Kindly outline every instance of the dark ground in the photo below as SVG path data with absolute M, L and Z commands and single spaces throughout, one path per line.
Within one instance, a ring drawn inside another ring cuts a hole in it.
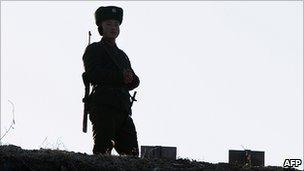
M 91 155 L 66 151 L 45 149 L 35 150 L 25 150 L 13 145 L 6 145 L 4 146 L 0 146 L 0 171 L 13 171 L 17 170 L 24 171 L 34 171 L 38 170 L 45 171 L 66 171 L 89 170 L 113 170 L 117 171 L 124 170 L 139 170 L 150 171 L 185 170 L 218 171 L 240 171 L 244 170 L 249 171 L 280 171 L 287 170 L 280 167 L 270 166 L 266 167 L 244 168 L 238 167 L 225 163 L 211 164 L 213 163 L 202 162 L 186 159 L 169 160 L 153 159 L 143 159 L 134 157 Z

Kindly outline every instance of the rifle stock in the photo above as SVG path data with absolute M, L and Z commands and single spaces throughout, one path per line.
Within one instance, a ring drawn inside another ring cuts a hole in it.
M 86 133 L 87 131 L 87 123 L 88 107 L 88 103 L 89 99 L 88 101 L 90 90 L 90 84 L 87 79 L 87 78 L 85 71 L 82 75 L 83 80 L 85 87 L 85 96 L 82 101 L 83 101 L 84 105 L 83 120 L 83 132 Z
M 86 133 L 87 131 L 87 115 L 88 114 L 84 113 L 83 120 L 83 132 Z

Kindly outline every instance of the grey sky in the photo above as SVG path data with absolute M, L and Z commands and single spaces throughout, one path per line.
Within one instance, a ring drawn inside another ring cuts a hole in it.
M 282 165 L 285 158 L 303 158 L 303 2 L 298 1 L 288 2 L 231 2 L 227 1 L 217 2 L 89 2 L 6 2 L 1 1 L 1 99 L 2 135 L 12 119 L 10 99 L 15 104 L 16 127 L 3 139 L 3 143 L 15 144 L 25 148 L 39 148 L 46 136 L 49 144 L 55 143 L 59 137 L 68 150 L 91 153 L 93 143 L 90 122 L 87 134 L 82 133 L 82 117 L 84 88 L 81 77 L 83 71 L 82 56 L 88 40 L 88 30 L 92 31 L 92 42 L 101 40 L 94 22 L 94 12 L 101 5 L 116 5 L 124 8 L 124 17 L 120 35 L 117 41 L 118 46 L 126 52 L 130 59 L 133 68 L 142 81 L 137 94 L 138 101 L 133 105 L 133 118 L 136 125 L 140 145 L 153 145 L 174 146 L 178 147 L 178 156 L 213 162 L 228 162 L 228 150 L 244 148 L 266 152 L 265 161 L 267 165 Z

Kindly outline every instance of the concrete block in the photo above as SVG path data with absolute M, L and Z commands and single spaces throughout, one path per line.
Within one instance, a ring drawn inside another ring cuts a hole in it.
M 176 153 L 177 149 L 176 147 L 172 147 L 154 146 L 141 146 L 141 157 L 144 158 L 152 158 L 169 159 L 176 160 Z

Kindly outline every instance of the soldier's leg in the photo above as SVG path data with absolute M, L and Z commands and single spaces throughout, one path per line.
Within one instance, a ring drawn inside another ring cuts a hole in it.
M 113 111 L 111 107 L 105 106 L 100 106 L 96 107 L 92 107 L 90 111 L 90 119 L 92 123 L 93 129 L 93 135 L 94 141 L 93 154 L 111 154 L 111 150 L 113 149 L 113 144 L 111 140 L 115 139 L 114 138 L 115 132 L 115 122 L 113 116 Z
M 116 132 L 115 142 L 115 146 L 114 147 L 117 152 L 122 155 L 127 155 L 138 156 L 139 154 L 138 143 L 137 138 L 137 134 L 135 126 L 133 122 L 133 119 L 129 116 L 126 117 L 126 118 L 119 129 Z

